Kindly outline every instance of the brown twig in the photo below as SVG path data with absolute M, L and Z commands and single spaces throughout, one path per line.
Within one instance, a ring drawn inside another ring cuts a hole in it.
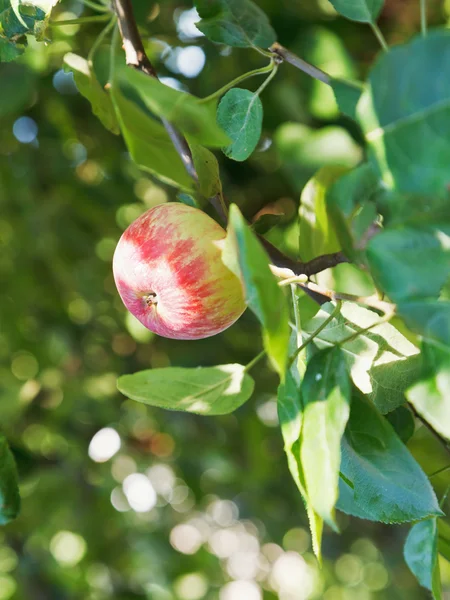
M 328 85 L 331 85 L 332 78 L 326 73 L 320 69 L 302 59 L 281 45 L 277 42 L 276 42 L 268 49 L 275 54 L 281 59 L 299 69 L 310 76 Z
M 152 77 L 158 79 L 157 74 L 145 51 L 137 26 L 134 15 L 131 0 L 113 0 L 114 4 L 114 9 L 117 15 L 119 28 L 123 43 L 127 65 L 128 65 L 143 73 Z M 161 120 L 173 144 L 183 163 L 186 170 L 192 179 L 196 182 L 198 181 L 198 176 L 193 162 L 192 155 L 186 140 L 174 126 L 163 117 Z

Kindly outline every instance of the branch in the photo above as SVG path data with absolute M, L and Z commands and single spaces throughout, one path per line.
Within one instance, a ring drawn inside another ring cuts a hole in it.
M 310 76 L 330 86 L 331 84 L 332 77 L 320 69 L 302 59 L 281 45 L 277 41 L 268 49 L 272 52 L 278 56 L 278 57 L 294 66 Z
M 145 51 L 137 26 L 134 15 L 131 0 L 113 0 L 114 4 L 114 9 L 117 15 L 120 33 L 123 41 L 123 46 L 126 58 L 126 64 L 145 74 L 157 79 L 157 74 Z M 165 119 L 161 119 L 166 130 L 190 177 L 196 182 L 198 181 L 198 176 L 193 162 L 192 155 L 186 140 L 178 131 L 175 127 Z

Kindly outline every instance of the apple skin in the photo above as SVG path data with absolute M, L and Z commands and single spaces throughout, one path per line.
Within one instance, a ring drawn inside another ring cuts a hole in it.
M 239 318 L 246 308 L 242 285 L 238 278 L 226 267 L 221 258 L 221 244 L 226 236 L 226 231 L 204 212 L 181 203 L 167 203 L 153 207 L 142 215 L 127 228 L 118 242 L 113 259 L 113 270 L 116 287 L 126 307 L 145 327 L 161 336 L 174 339 L 194 340 L 216 335 L 230 326 Z

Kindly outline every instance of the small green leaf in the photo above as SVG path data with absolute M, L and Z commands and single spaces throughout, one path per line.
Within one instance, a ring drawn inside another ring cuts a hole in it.
M 339 177 L 330 187 L 327 191 L 326 199 L 328 211 L 330 216 L 342 249 L 349 258 L 361 262 L 361 244 L 367 231 L 372 227 L 377 217 L 375 205 L 370 201 L 379 188 L 379 182 L 370 164 L 363 164 Z
M 258 219 L 252 222 L 252 230 L 256 233 L 260 235 L 267 233 L 271 229 L 286 220 L 285 214 L 265 213 L 256 218 Z
M 164 127 L 148 114 L 131 101 L 124 97 L 117 84 L 113 83 L 111 89 L 111 97 L 125 142 L 132 158 L 137 165 L 151 173 L 161 180 L 171 185 L 190 191 L 193 187 L 193 182 L 187 172 Z
M 329 0 L 337 12 L 351 20 L 360 22 L 373 23 L 376 21 L 385 1 L 383 0 Z
M 189 143 L 194 164 L 198 177 L 198 189 L 201 195 L 207 198 L 222 194 L 222 186 L 221 182 L 218 162 L 215 156 L 206 148 L 194 143 Z
M 229 138 L 216 123 L 215 112 L 215 106 L 199 103 L 198 99 L 190 94 L 173 89 L 153 78 L 133 69 L 127 67 L 120 69 L 120 79 L 129 84 L 140 97 L 149 110 L 160 118 L 164 118 L 176 126 L 189 139 L 201 145 L 213 147 L 223 147 L 229 143 Z
M 364 131 L 369 147 L 371 160 L 388 189 L 409 193 L 441 196 L 448 195 L 450 152 L 450 64 L 449 60 L 437 61 L 436 56 L 447 57 L 450 51 L 450 31 L 446 29 L 436 29 L 424 37 L 417 37 L 407 44 L 395 46 L 378 59 L 370 74 L 369 83 L 358 105 L 358 118 Z
M 337 531 L 334 513 L 334 509 L 338 496 L 341 439 L 349 417 L 351 389 L 344 353 L 338 346 L 317 353 L 309 360 L 301 389 L 303 404 L 303 421 L 301 441 L 301 461 L 306 484 L 307 495 L 315 511 L 326 522 Z
M 437 519 L 433 518 L 415 524 L 411 529 L 406 540 L 404 548 L 404 555 L 406 563 L 421 585 L 422 586 L 432 592 L 433 600 L 442 600 L 437 547 L 438 542 L 437 527 Z
M 269 259 L 265 251 L 246 222 L 236 205 L 230 205 L 228 232 L 223 253 L 223 261 L 243 282 L 247 303 L 262 324 L 264 345 L 282 380 L 285 373 L 289 341 L 288 311 L 284 295 L 269 267 Z
M 124 375 L 118 379 L 117 386 L 120 392 L 132 399 L 149 405 L 171 410 L 183 411 L 195 413 L 202 415 L 218 415 L 231 413 L 247 401 L 253 393 L 254 381 L 246 372 L 244 366 L 237 364 L 228 364 L 213 367 L 185 368 L 170 368 L 146 370 L 130 375 Z
M 327 189 L 348 169 L 338 166 L 326 166 L 321 169 L 309 180 L 301 194 L 299 212 L 299 252 L 303 261 L 309 261 L 323 254 L 332 253 L 341 250 L 341 246 L 336 236 L 333 225 L 327 212 L 326 197 Z
M 262 127 L 263 109 L 261 101 L 258 95 L 249 91 L 244 89 L 234 88 L 227 92 L 220 101 L 217 112 L 217 121 L 220 126 L 232 141 L 233 143 L 222 149 L 225 155 L 234 160 L 239 161 L 244 161 L 252 154 L 260 138 Z
M 300 456 L 300 442 L 303 420 L 303 410 L 300 391 L 299 373 L 294 364 L 286 375 L 286 380 L 278 387 L 278 415 L 284 442 L 284 448 L 287 456 L 288 466 L 293 479 L 297 486 L 307 510 L 312 540 L 313 550 L 319 561 L 321 560 L 321 545 L 323 526 L 323 520 L 314 510 L 307 496 L 305 479 Z
M 93 113 L 97 116 L 106 128 L 115 134 L 119 134 L 120 130 L 113 104 L 110 96 L 102 87 L 91 69 L 87 60 L 73 53 L 67 53 L 64 57 L 64 61 L 73 74 L 75 82 L 79 91 L 91 104 Z
M 237 47 L 246 47 L 259 46 L 263 48 L 269 48 L 276 40 L 276 35 L 265 13 L 251 0 L 195 0 L 194 4 L 202 20 L 195 24 L 201 32 L 211 41 Z
M 414 416 L 410 409 L 405 406 L 398 406 L 396 409 L 386 415 L 387 419 L 390 423 L 401 440 L 406 444 L 413 435 L 415 431 L 415 421 Z
M 0 62 L 9 62 L 13 61 L 21 55 L 27 45 L 27 41 L 25 35 L 19 40 L 12 42 L 0 36 Z
M 423 342 L 423 354 L 425 366 L 424 373 L 418 382 L 408 389 L 406 393 L 407 398 L 417 411 L 432 427 L 436 431 L 446 438 L 450 440 L 450 404 L 449 400 L 450 382 L 450 348 L 439 345 Z
M 339 108 L 342 113 L 354 120 L 358 119 L 356 110 L 358 102 L 364 90 L 364 86 L 362 83 L 339 78 L 331 78 L 331 85 Z
M 8 444 L 4 436 L 0 435 L 0 524 L 3 525 L 16 518 L 20 510 L 20 497 L 18 485 L 18 477 L 16 465 Z
M 404 523 L 442 515 L 435 494 L 426 476 L 385 418 L 381 416 L 373 405 L 361 395 L 353 398 L 348 425 L 342 443 L 342 450 L 340 493 L 337 508 L 347 513 L 367 519 L 389 523 Z

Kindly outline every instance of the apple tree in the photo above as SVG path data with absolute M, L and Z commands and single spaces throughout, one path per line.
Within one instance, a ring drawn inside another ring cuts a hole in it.
M 210 295 L 225 303 L 242 298 L 261 326 L 261 350 L 248 363 L 156 368 L 121 375 L 116 385 L 125 396 L 142 404 L 210 416 L 231 413 L 251 398 L 255 384 L 252 373 L 256 363 L 278 374 L 278 415 L 287 463 L 307 512 L 315 554 L 320 561 L 323 526 L 339 532 L 338 511 L 363 519 L 390 524 L 412 524 L 404 546 L 404 559 L 422 586 L 441 599 L 438 553 L 450 561 L 450 529 L 444 518 L 447 464 L 428 474 L 407 447 L 419 425 L 428 429 L 446 453 L 450 452 L 450 82 L 450 30 L 427 27 L 427 0 L 420 0 L 421 31 L 399 44 L 388 45 L 377 23 L 384 0 L 330 0 L 335 11 L 356 26 L 372 29 L 381 49 L 359 80 L 356 73 L 331 74 L 290 50 L 259 4 L 250 0 L 195 0 L 198 35 L 221 50 L 224 69 L 231 52 L 251 52 L 263 64 L 227 82 L 204 98 L 169 86 L 158 79 L 159 52 L 146 33 L 158 36 L 157 24 L 145 22 L 141 5 L 127 0 L 87 1 L 82 16 L 66 20 L 52 0 L 0 1 L 0 61 L 11 62 L 45 44 L 49 53 L 58 30 L 78 26 L 77 40 L 86 26 L 99 28 L 98 35 L 86 53 L 65 52 L 64 67 L 111 136 L 120 136 L 135 165 L 174 190 L 171 209 L 190 216 L 176 222 L 190 244 L 181 243 L 172 222 L 155 221 L 160 231 L 136 263 L 136 254 L 147 241 L 145 235 L 129 233 L 134 250 L 120 256 L 120 277 L 140 273 L 156 251 L 169 268 L 179 261 L 192 270 L 205 251 L 210 260 L 209 281 L 218 273 L 226 285 L 216 286 Z M 319 99 L 316 114 L 325 109 L 319 98 L 331 98 L 353 137 L 341 138 L 328 130 L 324 144 L 319 146 L 316 131 L 280 125 L 274 140 L 263 136 L 265 98 L 282 70 L 290 69 L 310 78 Z M 234 199 L 232 183 L 221 176 L 222 161 L 233 161 L 234 169 L 274 143 L 278 146 L 281 168 L 299 191 L 298 209 L 289 218 L 271 202 L 252 215 L 242 198 Z M 0 477 L 3 523 L 17 516 L 20 502 L 15 467 L 6 439 L 2 438 Z M 186 285 L 184 278 L 166 278 L 158 295 L 168 294 L 170 310 Z M 212 320 L 208 336 L 221 330 L 210 314 L 211 297 L 190 307 L 200 321 Z M 149 290 L 135 311 L 136 304 L 124 302 L 152 330 L 141 310 L 163 310 Z M 214 228 L 221 242 L 209 256 L 204 243 Z M 325 148 L 335 160 L 315 161 L 318 148 Z M 310 160 L 307 169 L 297 169 L 295 159 L 300 154 Z M 184 339 L 195 338 L 186 319 L 182 324 Z M 333 277 L 333 272 L 344 265 L 351 277 Z M 294 244 L 286 242 L 286 221 L 296 238 Z M 154 330 L 175 337 L 167 327 Z M 363 293 L 355 282 L 365 280 Z

